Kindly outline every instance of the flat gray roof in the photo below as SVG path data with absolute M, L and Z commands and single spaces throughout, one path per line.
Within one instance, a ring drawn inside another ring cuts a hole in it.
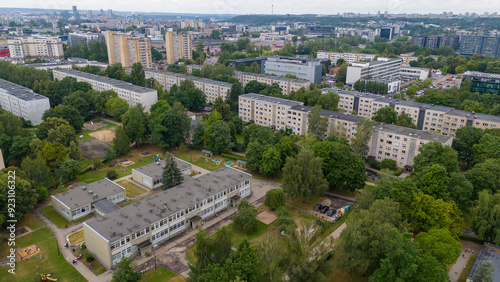
M 71 209 L 75 209 L 97 201 L 120 192 L 124 192 L 126 190 L 116 183 L 106 178 L 89 184 L 78 184 L 73 185 L 72 189 L 68 191 L 58 194 L 51 196 L 64 204 Z M 97 193 L 97 197 L 93 196 Z
M 390 124 L 380 123 L 378 121 L 374 127 L 377 130 L 384 130 L 392 133 L 410 136 L 411 137 L 417 137 L 421 139 L 432 141 L 438 141 L 442 143 L 446 142 L 453 138 L 453 137 L 429 132 L 421 130 L 415 129 Z
M 162 177 L 163 170 L 163 166 L 164 166 L 166 162 L 165 159 L 161 159 L 159 163 L 154 163 L 137 168 L 133 169 L 152 178 L 153 179 L 158 179 Z M 177 158 L 174 158 L 174 160 L 177 165 L 177 166 L 181 172 L 187 169 L 190 169 L 192 165 L 191 164 L 181 160 Z
M 343 120 L 354 122 L 358 122 L 363 117 L 355 115 L 352 115 L 348 113 L 343 113 L 326 110 L 322 109 L 321 112 L 321 116 L 330 117 Z M 296 105 L 298 106 L 293 106 L 291 109 L 308 113 L 311 111 L 312 107 L 300 105 Z
M 52 71 L 56 71 L 60 72 L 65 73 L 71 76 L 76 76 L 112 85 L 114 87 L 119 88 L 138 93 L 145 93 L 154 91 L 156 90 L 134 85 L 134 84 L 98 75 L 96 75 L 80 71 L 71 69 L 55 69 Z
M 109 214 L 115 211 L 120 209 L 120 207 L 107 199 L 102 199 L 98 201 L 94 203 L 93 202 L 93 206 L 98 209 L 103 213 L 105 214 Z
M 239 97 L 252 99 L 271 103 L 284 105 L 288 106 L 292 106 L 303 105 L 303 102 L 301 102 L 285 99 L 269 96 L 253 93 L 247 93 L 249 94 L 240 95 Z
M 235 74 L 248 75 L 264 78 L 268 79 L 272 79 L 284 81 L 288 81 L 296 83 L 310 83 L 308 80 L 302 79 L 285 78 L 285 77 L 276 76 L 261 74 L 251 73 L 247 72 L 235 71 Z
M 119 239 L 131 233 L 146 227 L 159 220 L 193 205 L 206 198 L 241 182 L 251 177 L 250 175 L 235 169 L 226 166 L 197 178 L 193 178 L 186 176 L 184 182 L 181 184 L 161 192 L 148 198 L 122 208 L 118 211 L 85 223 L 102 236 L 111 242 Z M 163 209 L 166 205 L 167 209 Z
M 475 71 L 466 71 L 463 75 L 463 76 L 467 76 L 480 77 L 489 78 L 500 79 L 500 74 L 487 73 Z
M 493 281 L 498 281 L 500 278 L 500 247 L 489 243 L 484 243 L 484 244 L 478 255 L 477 259 L 476 259 L 470 272 L 469 273 L 468 278 L 472 278 L 476 272 L 479 265 L 482 261 L 488 260 L 492 262 L 495 269 L 493 276 Z
M 148 69 L 144 71 L 147 72 L 151 72 L 168 75 L 172 76 L 179 77 L 195 81 L 200 81 L 206 83 L 214 84 L 216 85 L 228 87 L 230 88 L 233 85 L 230 83 L 228 83 L 220 81 L 197 77 L 195 76 L 187 75 L 179 73 L 171 72 L 161 70 L 149 69 Z
M 48 97 L 35 93 L 30 89 L 6 80 L 0 79 L 0 87 L 1 89 L 5 89 L 8 94 L 14 96 L 18 98 L 26 101 L 35 100 L 39 100 L 48 99 Z

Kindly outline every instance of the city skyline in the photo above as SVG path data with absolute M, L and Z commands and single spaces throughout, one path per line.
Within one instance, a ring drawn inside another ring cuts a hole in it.
M 0 4 L 0 8 L 28 8 L 49 9 L 72 10 L 72 6 L 76 5 L 80 11 L 110 9 L 119 11 L 144 12 L 187 13 L 214 14 L 236 14 L 240 15 L 253 14 L 271 14 L 271 10 L 276 14 L 319 14 L 332 15 L 345 12 L 377 14 L 379 10 L 382 14 L 386 11 L 391 14 L 406 13 L 419 13 L 423 14 L 432 13 L 452 12 L 456 14 L 463 13 L 476 13 L 481 15 L 487 12 L 500 12 L 500 3 L 489 0 L 468 1 L 462 0 L 440 1 L 423 0 L 418 2 L 405 0 L 388 0 L 381 3 L 370 0 L 354 1 L 342 0 L 336 1 L 334 6 L 330 1 L 322 1 L 305 2 L 296 0 L 286 1 L 277 1 L 257 0 L 250 3 L 246 1 L 215 1 L 209 2 L 197 0 L 188 2 L 174 0 L 168 5 L 158 0 L 144 0 L 139 8 L 136 1 L 127 0 L 121 1 L 119 6 L 115 1 L 105 0 L 101 1 L 91 0 L 85 0 L 74 3 L 70 2 L 26 0 L 14 7 L 9 3 Z

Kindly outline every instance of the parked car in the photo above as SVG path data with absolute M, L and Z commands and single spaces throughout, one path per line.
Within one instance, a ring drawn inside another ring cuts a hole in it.
M 323 208 L 319 211 L 324 214 L 331 208 L 327 206 L 323 206 Z
M 336 212 L 336 209 L 331 209 L 327 212 L 327 216 L 331 216 L 330 217 L 336 214 L 337 210 Z
M 320 204 L 318 204 L 314 206 L 314 211 L 319 211 L 324 207 Z

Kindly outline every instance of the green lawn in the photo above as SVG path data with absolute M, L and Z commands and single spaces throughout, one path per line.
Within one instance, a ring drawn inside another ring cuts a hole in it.
M 137 196 L 146 192 L 148 192 L 146 190 L 134 184 L 130 181 L 126 180 L 123 180 L 117 183 L 122 186 L 126 189 L 126 196 L 129 198 L 133 198 Z
M 139 281 L 143 282 L 147 282 L 149 281 L 153 282 L 160 281 L 186 281 L 184 280 L 182 275 L 178 275 L 182 277 L 183 278 L 177 277 L 177 275 L 171 271 L 167 269 L 162 267 L 157 268 L 146 272 Z
M 80 229 L 80 230 L 68 236 L 69 241 L 72 246 L 75 246 L 80 243 L 84 241 L 85 240 L 84 236 L 84 232 L 83 229 Z
M 152 193 L 139 198 L 132 201 L 127 201 L 124 203 L 120 204 L 120 207 L 124 207 L 134 203 L 140 201 L 144 199 L 152 196 L 163 191 L 164 190 L 158 189 L 152 192 Z
M 50 273 L 52 278 L 58 279 L 58 281 L 71 282 L 87 281 L 62 255 L 58 255 L 58 251 L 57 242 L 55 238 L 48 228 L 43 228 L 50 232 L 50 234 L 40 235 L 31 243 L 35 243 L 40 248 L 40 252 L 37 258 L 32 257 L 27 261 L 25 260 L 17 262 L 16 267 L 16 272 L 15 276 L 7 272 L 9 267 L 0 268 L 0 281 L 40 281 L 40 278 L 37 272 L 42 270 L 45 274 Z M 31 244 L 23 244 L 20 237 L 16 243 L 19 248 L 26 247 Z M 36 266 L 39 266 L 40 270 L 37 270 Z M 39 258 L 41 254 L 42 259 Z
M 212 157 L 211 159 L 203 157 L 202 154 L 201 150 L 186 150 L 182 151 L 178 149 L 174 149 L 176 150 L 170 150 L 171 154 L 172 153 L 178 158 L 208 170 L 213 171 L 223 166 L 223 164 L 219 165 L 216 165 L 215 161 L 213 161 L 213 160 L 218 158 L 223 160 L 224 158 L 217 156 Z
M 458 282 L 465 282 L 467 279 L 467 277 L 471 270 L 478 256 L 478 254 L 471 254 L 467 263 L 466 268 L 463 269 L 461 274 L 458 280 Z
M 73 222 L 68 221 L 60 215 L 54 210 L 53 211 L 52 205 L 50 205 L 42 209 L 42 213 L 60 228 L 64 228 L 82 220 L 83 220 L 91 216 L 93 214 L 90 214 L 79 219 Z
M 31 213 L 27 213 L 24 218 L 17 223 L 17 227 L 19 228 L 20 227 L 26 226 L 32 230 L 34 230 L 43 226 L 45 225 L 35 216 L 35 215 L 30 212 Z
M 44 227 L 37 230 L 16 238 L 15 244 L 16 243 L 16 248 L 22 248 L 26 247 L 53 236 L 53 234 L 48 227 Z M 5 240 L 4 240 L 1 246 L 0 251 L 0 257 L 4 258 L 8 255 L 10 247 L 7 245 L 7 241 Z
M 94 259 L 91 263 L 93 267 L 89 269 L 97 276 L 107 271 L 107 270 L 98 260 Z M 83 256 L 79 261 L 79 263 L 81 263 L 87 267 L 88 268 L 90 263 L 86 262 L 86 257 L 85 257 L 88 253 L 87 249 L 83 249 L 79 248 L 77 249 L 76 249 L 74 253 L 73 253 L 76 258 L 80 252 Z
M 306 199 L 305 203 L 302 202 L 302 198 L 298 198 L 294 200 L 293 200 L 290 198 L 287 199 L 287 203 L 292 205 L 293 206 L 303 209 L 313 209 L 315 205 L 320 203 L 326 199 L 323 197 L 310 197 Z
M 242 143 L 243 145 L 244 141 L 244 137 L 242 135 L 236 134 L 235 137 L 236 135 L 236 139 L 237 143 Z
M 82 157 L 82 162 L 81 160 L 82 166 L 81 164 L 82 169 L 88 167 L 86 166 L 90 166 L 92 163 L 92 161 L 86 158 Z

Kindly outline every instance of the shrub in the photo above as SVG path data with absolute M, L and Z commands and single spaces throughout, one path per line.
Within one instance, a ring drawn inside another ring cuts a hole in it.
M 239 152 L 245 152 L 245 145 L 242 143 L 236 143 L 234 148 L 233 149 L 234 151 Z
M 94 260 L 94 256 L 90 253 L 87 253 L 85 256 L 87 262 L 89 262 L 89 263 L 93 261 Z
M 402 174 L 403 170 L 403 168 L 398 168 L 392 173 L 396 176 L 398 176 Z
M 86 243 L 84 242 L 82 243 L 80 248 L 82 249 L 86 249 Z
M 91 170 L 91 168 L 93 167 L 89 166 L 85 168 L 81 170 L 80 170 L 79 174 L 84 174 Z
M 245 159 L 245 156 L 241 156 L 233 154 L 227 153 L 221 153 L 221 157 L 229 159 L 238 160 Z
M 117 178 L 118 177 L 118 173 L 114 170 L 111 169 L 107 171 L 106 176 L 107 178 L 112 180 Z
M 49 193 L 47 188 L 41 187 L 36 187 L 38 198 L 38 202 L 42 201 L 48 198 L 49 197 Z
M 373 158 L 367 158 L 366 162 L 373 168 L 379 170 L 381 169 L 381 163 L 376 160 Z
M 275 210 L 285 205 L 286 201 L 286 198 L 283 189 L 279 188 L 275 188 L 266 192 L 264 204 L 265 205 L 273 210 Z
M 117 158 L 118 156 L 118 155 L 115 150 L 110 150 L 109 148 L 107 149 L 106 150 L 106 154 L 103 158 L 103 162 L 106 163 L 107 163 Z
M 395 170 L 397 165 L 396 161 L 395 161 L 391 159 L 384 159 L 381 163 L 381 167 L 382 169 L 387 168 L 385 169 Z
M 276 210 L 277 217 L 277 221 L 279 226 L 279 231 L 284 231 L 288 232 L 288 231 L 296 226 L 296 224 L 294 220 L 290 217 L 290 213 L 286 207 L 282 206 Z

